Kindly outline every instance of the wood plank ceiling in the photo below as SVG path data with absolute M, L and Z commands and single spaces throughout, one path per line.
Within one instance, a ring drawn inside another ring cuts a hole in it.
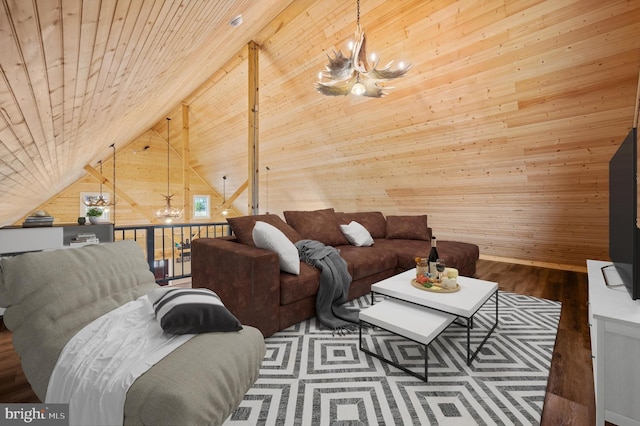
M 0 87 L 0 226 L 9 224 L 84 175 L 83 166 L 105 155 L 111 142 L 122 147 L 147 130 L 181 101 L 250 41 L 256 28 L 263 28 L 292 0 L 208 0 L 204 1 L 78 0 L 3 0 L 0 15 L 0 63 L 2 74 Z M 228 22 L 242 13 L 244 24 L 232 29 Z
M 166 116 L 171 117 L 172 185 L 177 189 L 184 180 L 177 153 L 184 155 L 193 174 L 191 193 L 212 188 L 214 197 L 222 193 L 222 175 L 231 194 L 247 181 L 247 43 L 252 39 L 260 45 L 260 212 L 333 207 L 340 211 L 379 210 L 386 214 L 427 214 L 437 237 L 479 243 L 483 256 L 582 267 L 586 258 L 607 258 L 608 194 L 608 160 L 632 124 L 640 63 L 640 2 L 632 0 L 361 0 L 361 22 L 367 34 L 368 50 L 377 52 L 383 64 L 391 60 L 408 60 L 414 67 L 385 98 L 327 97 L 317 94 L 312 86 L 332 50 L 344 51 L 355 30 L 355 0 L 237 1 L 157 1 L 3 0 L 0 30 L 2 81 L 0 92 L 0 225 L 11 224 L 61 190 L 67 191 L 43 205 L 67 222 L 77 214 L 77 181 L 85 176 L 84 166 L 107 156 L 109 143 L 116 143 L 124 167 L 118 166 L 118 185 L 145 209 L 158 202 L 147 194 L 165 193 L 164 171 L 158 168 L 166 148 Z M 135 223 L 147 220 L 123 204 L 118 222 Z M 182 105 L 188 107 L 189 145 L 183 152 Z M 243 191 L 234 205 L 239 214 L 247 213 L 248 197 Z M 246 23 L 233 30 L 227 22 L 241 12 Z M 148 159 L 132 156 L 146 146 L 151 146 Z

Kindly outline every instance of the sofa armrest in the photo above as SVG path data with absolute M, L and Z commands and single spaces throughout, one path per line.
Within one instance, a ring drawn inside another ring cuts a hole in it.
M 192 287 L 197 288 L 209 288 L 218 294 L 225 305 L 239 320 L 243 324 L 254 326 L 262 332 L 265 337 L 276 332 L 279 328 L 280 286 L 280 273 L 279 258 L 277 253 L 220 238 L 200 238 L 192 241 Z

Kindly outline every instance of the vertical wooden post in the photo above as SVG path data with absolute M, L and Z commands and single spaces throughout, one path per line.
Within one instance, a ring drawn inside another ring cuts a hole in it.
M 639 71 L 638 82 L 636 97 L 636 100 L 634 114 L 633 127 L 637 129 L 638 123 L 638 119 L 640 111 L 640 73 Z
M 184 218 L 187 223 L 191 222 L 192 214 L 192 198 L 190 192 L 189 166 L 190 160 L 189 133 L 189 105 L 182 103 L 182 139 L 183 143 L 182 156 L 183 180 L 184 206 Z
M 254 41 L 250 41 L 248 45 L 248 125 L 249 132 L 248 140 L 248 214 L 255 215 L 259 213 L 259 187 L 258 183 L 259 153 L 259 107 L 258 109 L 259 101 L 259 47 Z

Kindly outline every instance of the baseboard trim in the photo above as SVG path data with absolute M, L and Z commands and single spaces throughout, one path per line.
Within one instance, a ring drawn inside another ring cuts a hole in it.
M 483 255 L 481 254 L 479 259 L 501 262 L 519 264 L 538 267 L 563 270 L 567 271 L 587 273 L 586 261 L 584 266 L 571 265 L 547 262 L 543 262 L 526 260 L 520 259 L 489 255 Z

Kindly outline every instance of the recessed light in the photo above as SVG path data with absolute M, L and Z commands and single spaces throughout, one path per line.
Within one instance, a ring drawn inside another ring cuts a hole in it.
M 229 25 L 234 28 L 238 27 L 242 24 L 243 20 L 242 15 L 240 14 L 235 17 L 229 22 Z

